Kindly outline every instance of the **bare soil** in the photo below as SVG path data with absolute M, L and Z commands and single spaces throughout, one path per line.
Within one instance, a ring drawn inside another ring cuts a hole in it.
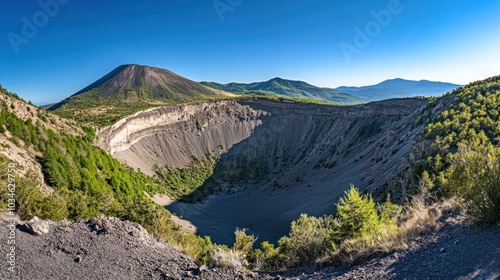
M 438 230 L 430 232 L 414 242 L 408 249 L 382 255 L 353 267 L 337 265 L 322 268 L 312 267 L 302 268 L 276 273 L 261 273 L 225 268 L 209 268 L 197 265 L 193 260 L 169 245 L 152 237 L 139 225 L 114 218 L 103 218 L 84 221 L 52 223 L 50 231 L 46 234 L 35 236 L 23 230 L 22 222 L 17 223 L 16 234 L 16 269 L 14 273 L 7 271 L 8 265 L 5 258 L 0 262 L 0 279 L 232 279 L 408 279 L 478 279 L 491 280 L 500 279 L 500 226 L 484 228 L 477 227 L 451 215 L 442 220 Z M 8 253 L 7 238 L 9 231 L 6 220 L 2 219 L 0 223 L 0 252 L 3 257 Z
M 152 237 L 139 225 L 126 221 L 121 221 L 115 218 L 104 218 L 84 221 L 70 222 L 63 221 L 53 224 L 49 232 L 43 235 L 35 236 L 23 231 L 20 223 L 15 231 L 16 241 L 15 249 L 16 257 L 16 267 L 15 272 L 8 271 L 8 265 L 5 257 L 8 253 L 7 238 L 9 231 L 6 219 L 0 220 L 0 252 L 3 257 L 0 263 L 0 279 L 148 279 L 229 279 L 265 279 L 270 277 L 247 271 L 242 271 L 226 268 L 207 268 L 203 266 L 199 266 L 190 258 L 167 244 Z

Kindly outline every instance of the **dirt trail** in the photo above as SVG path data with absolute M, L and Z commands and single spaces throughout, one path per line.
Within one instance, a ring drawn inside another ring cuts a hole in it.
M 181 227 L 182 231 L 195 234 L 197 233 L 197 227 L 194 225 L 189 221 L 178 216 L 174 214 L 171 217 L 172 221 Z M 151 198 L 154 202 L 161 206 L 166 207 L 170 206 L 174 201 L 169 197 L 166 195 L 158 195 L 158 194 Z

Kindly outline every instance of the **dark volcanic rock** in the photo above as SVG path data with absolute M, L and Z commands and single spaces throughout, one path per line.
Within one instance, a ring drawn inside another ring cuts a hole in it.
M 101 217 L 85 221 L 69 222 L 63 221 L 56 223 L 38 220 L 27 223 L 35 227 L 35 232 L 39 232 L 38 225 L 52 224 L 49 231 L 43 235 L 35 236 L 16 228 L 16 242 L 15 246 L 16 262 L 15 272 L 9 272 L 7 263 L 4 258 L 0 263 L 0 279 L 218 279 L 265 279 L 267 276 L 261 276 L 251 272 L 224 268 L 200 268 L 191 258 L 176 250 L 170 245 L 156 239 L 147 233 L 145 229 L 134 223 L 113 218 Z M 6 256 L 9 250 L 6 239 L 9 233 L 6 221 L 0 219 L 0 252 L 2 256 Z M 100 234 L 107 227 L 106 234 Z M 42 227 L 42 232 L 47 228 Z

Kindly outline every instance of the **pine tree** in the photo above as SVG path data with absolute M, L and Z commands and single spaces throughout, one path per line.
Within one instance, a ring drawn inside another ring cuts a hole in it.
M 329 232 L 331 242 L 334 247 L 349 239 L 362 238 L 377 231 L 380 223 L 373 199 L 370 195 L 362 196 L 352 184 L 350 190 L 346 191 L 344 197 L 340 199 L 337 205 L 337 213 L 331 229 Z

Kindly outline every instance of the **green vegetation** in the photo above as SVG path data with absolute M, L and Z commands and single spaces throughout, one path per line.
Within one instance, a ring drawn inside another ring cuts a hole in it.
M 25 102 L 25 100 L 20 97 L 15 93 L 11 92 L 6 89 L 0 84 L 0 92 L 17 100 L 19 100 Z
M 53 189 L 50 194 L 42 193 L 42 185 L 37 174 L 30 172 L 18 179 L 16 193 L 16 210 L 21 219 L 27 220 L 35 216 L 45 219 L 60 220 L 64 218 L 73 220 L 90 218 L 103 214 L 139 223 L 154 235 L 161 238 L 204 264 L 209 261 L 210 251 L 213 246 L 209 238 L 203 238 L 182 232 L 170 219 L 171 214 L 164 208 L 153 203 L 146 194 L 165 193 L 168 188 L 155 182 L 154 179 L 123 165 L 93 144 L 95 136 L 93 129 L 86 127 L 83 135 L 76 136 L 62 131 L 55 132 L 42 124 L 51 117 L 33 123 L 31 119 L 24 121 L 11 112 L 4 101 L 0 113 L 0 126 L 4 131 L 8 130 L 12 136 L 9 140 L 20 147 L 37 151 L 46 183 Z M 8 158 L 1 156 L 0 167 L 8 163 Z M 2 201 L 5 201 L 5 191 L 2 187 Z M 0 178 L 4 182 L 6 178 Z
M 256 240 L 255 236 L 248 236 L 244 231 L 236 230 L 236 241 L 232 248 L 218 249 L 217 255 L 222 261 L 219 265 L 226 265 L 239 262 L 248 268 L 273 270 L 305 265 L 320 260 L 327 262 L 341 262 L 352 265 L 375 255 L 403 248 L 417 236 L 428 230 L 435 228 L 436 222 L 441 216 L 441 210 L 437 208 L 431 208 L 432 201 L 425 190 L 411 201 L 403 206 L 392 204 L 389 196 L 385 203 L 376 204 L 370 195 L 362 195 L 352 185 L 337 205 L 337 214 L 323 217 L 316 217 L 303 214 L 291 224 L 290 233 L 279 240 L 277 248 L 267 242 L 263 242 L 259 249 L 251 249 Z M 441 208 L 448 210 L 454 206 L 449 203 Z
M 258 249 L 253 248 L 257 238 L 240 229 L 235 232 L 236 239 L 232 248 L 213 244 L 208 237 L 203 238 L 181 232 L 171 220 L 169 211 L 152 203 L 145 193 L 168 193 L 171 197 L 197 200 L 216 190 L 217 186 L 211 180 L 217 160 L 208 155 L 201 159 L 194 159 L 190 165 L 182 169 L 169 168 L 159 169 L 155 178 L 150 178 L 123 165 L 92 144 L 95 137 L 93 129 L 85 128 L 85 134 L 77 136 L 48 129 L 40 122 L 48 122 L 50 118 L 38 121 L 24 121 L 16 116 L 5 102 L 0 107 L 0 130 L 4 133 L 8 130 L 13 137 L 9 139 L 15 145 L 36 151 L 43 168 L 45 180 L 54 190 L 50 195 L 42 194 L 36 174 L 29 173 L 18 181 L 17 207 L 19 215 L 24 219 L 36 216 L 57 220 L 62 218 L 77 219 L 94 217 L 100 213 L 140 223 L 151 233 L 175 246 L 201 262 L 227 266 L 244 266 L 256 269 L 278 269 L 311 263 L 319 259 L 354 264 L 376 254 L 402 248 L 412 239 L 435 226 L 443 209 L 454 208 L 449 197 L 456 197 L 473 219 L 482 224 L 496 224 L 500 221 L 500 92 L 500 76 L 474 83 L 454 91 L 443 97 L 457 100 L 433 120 L 431 110 L 440 100 L 435 100 L 419 123 L 429 122 L 421 134 L 431 147 L 412 169 L 420 187 L 406 204 L 401 206 L 391 203 L 390 197 L 383 203 L 376 203 L 370 195 L 362 195 L 352 186 L 337 203 L 336 214 L 324 217 L 314 217 L 303 214 L 291 224 L 289 234 L 278 241 L 277 247 L 264 241 Z M 240 166 L 231 169 L 236 173 L 223 175 L 228 177 L 244 172 L 238 180 L 259 178 L 260 171 L 244 160 L 236 160 Z M 360 135 L 369 135 L 378 128 L 376 122 L 357 131 Z M 9 160 L 0 156 L 0 166 L 5 166 Z
M 441 99 L 433 100 L 417 123 L 429 122 L 421 134 L 432 144 L 422 160 L 417 161 L 413 167 L 414 176 L 418 178 L 415 195 L 403 206 L 392 204 L 389 197 L 383 204 L 376 204 L 370 195 L 362 195 L 353 187 L 338 201 L 336 215 L 320 218 L 303 215 L 292 223 L 289 235 L 280 239 L 277 248 L 267 243 L 260 248 L 244 255 L 263 255 L 264 247 L 267 253 L 262 259 L 255 258 L 247 259 L 252 267 L 251 261 L 257 262 L 267 269 L 277 269 L 305 264 L 319 260 L 353 264 L 377 254 L 403 248 L 416 237 L 429 230 L 435 228 L 444 210 L 456 209 L 455 198 L 475 222 L 483 224 L 498 224 L 500 220 L 500 110 L 500 76 L 471 84 L 450 93 Z M 432 120 L 432 109 L 443 99 L 451 100 L 455 99 L 448 109 Z M 362 135 L 369 133 L 369 128 L 358 131 Z
M 178 169 L 167 166 L 163 168 L 156 167 L 155 170 L 156 174 L 155 179 L 157 183 L 166 187 L 166 192 L 171 198 L 176 200 L 181 199 L 188 202 L 198 202 L 208 195 L 215 192 L 214 185 L 210 183 L 209 179 L 213 173 L 218 160 L 219 159 L 208 154 L 204 158 L 200 159 L 193 157 L 191 163 L 185 168 L 180 168 Z M 203 189 L 199 189 L 204 185 L 210 185 L 210 187 L 205 186 Z M 203 193 L 207 191 L 207 195 Z
M 500 139 L 500 75 L 486 80 L 470 84 L 449 94 L 457 98 L 456 102 L 443 112 L 431 123 L 426 127 L 423 133 L 425 138 L 434 141 L 426 159 L 415 166 L 415 171 L 417 175 L 421 174 L 428 187 L 437 190 L 445 191 L 447 195 L 457 195 L 466 206 L 470 215 L 479 223 L 493 224 L 500 222 L 500 175 L 498 151 Z
M 444 174 L 444 189 L 459 197 L 465 202 L 467 206 L 466 210 L 478 223 L 487 224 L 492 224 L 500 222 L 500 147 L 496 147 L 489 143 L 483 133 L 482 138 L 478 138 L 479 143 L 459 143 L 458 152 L 454 154 L 451 160 L 451 167 Z
M 281 238 L 278 242 L 278 246 L 277 251 L 278 255 L 272 256 L 275 265 L 285 267 L 295 265 L 307 264 L 314 261 L 326 251 L 329 245 L 328 238 L 328 229 L 331 228 L 332 220 L 331 216 L 326 218 L 320 217 L 319 218 L 302 214 L 298 220 L 292 222 L 289 235 Z
M 296 102 L 313 104 L 326 105 L 333 105 L 340 106 L 345 104 L 341 104 L 343 103 L 314 98 L 302 97 L 292 97 L 284 95 L 277 94 L 272 92 L 264 91 L 250 91 L 246 92 L 235 92 L 234 94 L 238 95 L 239 99 L 245 99 L 249 97 L 253 97 L 257 98 L 280 102 Z
M 111 96 L 105 97 L 101 89 L 94 89 L 88 92 L 71 97 L 65 104 L 55 110 L 54 113 L 64 118 L 71 119 L 83 124 L 90 125 L 95 125 L 102 127 L 112 125 L 122 118 L 137 112 L 151 108 L 168 105 L 199 102 L 213 100 L 223 100 L 231 98 L 226 96 L 201 96 L 196 95 L 185 97 L 180 99 L 166 93 L 160 98 L 153 98 L 152 94 L 146 87 L 142 87 L 137 90 L 130 88 L 123 88 L 115 94 Z
M 379 231 L 378 227 L 380 226 L 380 218 L 377 213 L 374 202 L 371 196 L 361 196 L 357 190 L 352 186 L 346 193 L 345 197 L 341 198 L 337 206 L 337 216 L 333 223 L 329 233 L 332 244 L 334 248 L 344 240 L 353 239 L 358 239 L 371 238 L 373 234 Z
M 99 90 L 94 90 L 90 92 L 72 97 L 70 101 L 66 103 L 54 111 L 54 113 L 64 118 L 74 120 L 84 125 L 95 125 L 99 127 L 103 127 L 111 125 L 125 117 L 146 109 L 163 106 L 222 100 L 244 100 L 252 97 L 280 102 L 296 102 L 326 105 L 341 105 L 341 103 L 311 98 L 296 98 L 279 95 L 267 92 L 260 92 L 238 93 L 233 97 L 224 96 L 202 97 L 195 97 L 176 101 L 172 99 L 162 99 L 134 98 L 128 99 L 109 97 L 100 97 Z
M 166 102 L 154 102 L 146 100 L 139 100 L 127 101 L 122 99 L 108 98 L 99 98 L 97 90 L 96 92 L 92 92 L 87 95 L 79 95 L 71 98 L 70 102 L 63 105 L 53 112 L 58 115 L 65 118 L 74 120 L 81 123 L 96 125 L 100 127 L 111 125 L 124 117 L 139 111 L 154 107 L 169 104 Z

